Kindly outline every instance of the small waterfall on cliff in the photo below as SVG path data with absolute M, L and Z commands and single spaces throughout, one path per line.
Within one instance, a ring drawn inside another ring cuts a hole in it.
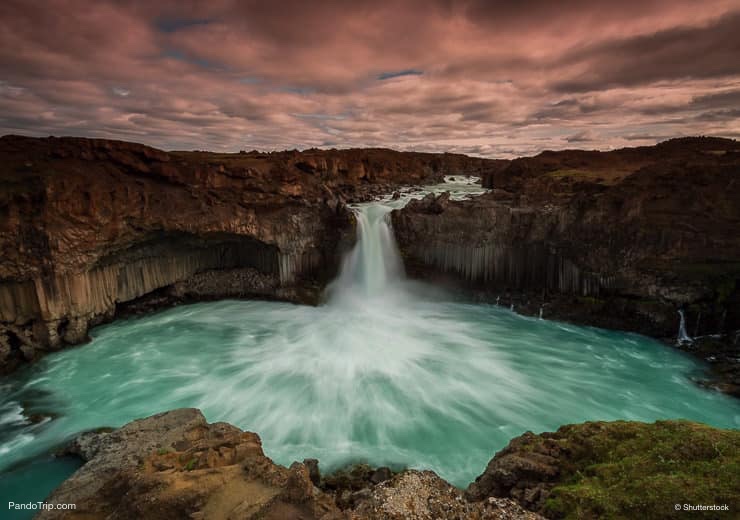
M 388 292 L 398 290 L 398 285 L 404 278 L 403 266 L 388 216 L 393 207 L 378 203 L 376 204 L 360 205 L 354 208 L 357 223 L 358 239 L 353 249 L 344 259 L 340 273 L 329 289 L 329 303 L 341 303 L 350 298 L 373 298 L 387 296 Z
M 677 344 L 681 345 L 693 343 L 693 339 L 687 334 L 686 325 L 685 315 L 683 310 L 679 308 L 678 313 L 680 317 L 679 326 L 677 337 Z

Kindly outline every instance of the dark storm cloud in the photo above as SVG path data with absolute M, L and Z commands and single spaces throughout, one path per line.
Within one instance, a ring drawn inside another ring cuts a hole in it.
M 566 137 L 566 141 L 569 143 L 578 143 L 591 142 L 595 140 L 595 137 L 591 130 L 584 130 L 570 136 Z
M 736 0 L 711 0 L 700 4 L 687 0 L 529 2 L 424 0 L 295 1 L 175 0 L 148 1 L 8 0 L 0 4 L 0 133 L 69 134 L 133 139 L 166 148 L 302 148 L 330 143 L 334 146 L 383 146 L 434 151 L 462 151 L 498 157 L 587 142 L 592 148 L 654 142 L 656 136 L 738 133 L 740 75 L 740 7 Z
M 381 81 L 404 76 L 418 76 L 423 75 L 423 72 L 415 69 L 407 69 L 401 71 L 391 72 L 387 72 L 379 74 L 377 79 Z
M 585 70 L 575 77 L 555 84 L 555 89 L 566 92 L 595 90 L 609 87 L 638 85 L 657 81 L 736 76 L 740 71 L 740 13 L 731 13 L 703 27 L 681 27 L 627 39 L 606 42 L 573 51 L 564 56 L 559 64 L 571 66 L 581 64 Z

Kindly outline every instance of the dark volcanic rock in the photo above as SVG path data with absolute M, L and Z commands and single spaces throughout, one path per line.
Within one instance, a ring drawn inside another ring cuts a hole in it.
M 390 479 L 393 475 L 393 472 L 387 467 L 379 467 L 374 471 L 370 477 L 370 481 L 374 484 L 378 484 Z
M 493 192 L 462 203 L 432 196 L 393 213 L 394 231 L 410 275 L 438 280 L 443 272 L 464 280 L 476 297 L 515 306 L 519 311 L 536 316 L 542 306 L 545 317 L 638 332 L 674 341 L 679 325 L 678 309 L 684 310 L 691 335 L 721 334 L 725 337 L 727 360 L 740 358 L 740 352 L 730 339 L 740 327 L 740 160 L 740 144 L 729 139 L 677 139 L 656 146 L 607 152 L 546 152 L 533 158 L 517 159 L 484 179 Z M 740 383 L 734 371 L 724 386 L 735 389 Z
M 187 300 L 255 296 L 314 303 L 323 284 L 334 275 L 342 248 L 354 233 L 344 201 L 365 199 L 392 191 L 396 185 L 434 182 L 447 173 L 481 172 L 490 161 L 451 154 L 403 153 L 380 149 L 228 154 L 197 152 L 165 152 L 137 144 L 115 141 L 68 138 L 35 139 L 16 136 L 0 137 L 0 374 L 53 349 L 85 341 L 89 327 L 112 318 L 128 302 L 141 309 Z
M 304 459 L 303 463 L 309 471 L 309 476 L 311 480 L 314 485 L 319 486 L 321 482 L 321 477 L 319 469 L 319 460 L 311 458 L 313 459 Z

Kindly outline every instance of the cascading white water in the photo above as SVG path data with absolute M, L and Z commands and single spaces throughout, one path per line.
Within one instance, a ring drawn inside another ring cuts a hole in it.
M 683 310 L 679 308 L 678 313 L 680 317 L 678 334 L 677 335 L 677 343 L 680 345 L 693 343 L 693 339 L 687 334 L 686 325 L 685 315 Z
M 404 274 L 403 267 L 389 220 L 389 213 L 394 208 L 380 203 L 355 206 L 353 210 L 356 218 L 358 234 L 358 241 L 348 256 L 344 259 L 339 276 L 329 289 L 330 298 L 328 303 L 341 304 L 347 299 L 385 297 L 389 291 L 397 291 Z

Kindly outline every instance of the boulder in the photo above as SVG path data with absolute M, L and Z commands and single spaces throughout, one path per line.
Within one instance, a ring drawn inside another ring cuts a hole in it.
M 47 502 L 77 504 L 74 511 L 42 511 L 37 518 L 44 519 L 62 518 L 151 519 L 192 518 L 205 520 L 224 518 L 283 518 L 328 519 L 342 517 L 330 497 L 313 486 L 308 466 L 296 463 L 288 469 L 277 465 L 264 455 L 259 436 L 224 423 L 208 423 L 197 409 L 179 409 L 132 422 L 109 433 L 86 433 L 76 439 L 69 451 L 82 457 L 87 462 L 51 494 Z

